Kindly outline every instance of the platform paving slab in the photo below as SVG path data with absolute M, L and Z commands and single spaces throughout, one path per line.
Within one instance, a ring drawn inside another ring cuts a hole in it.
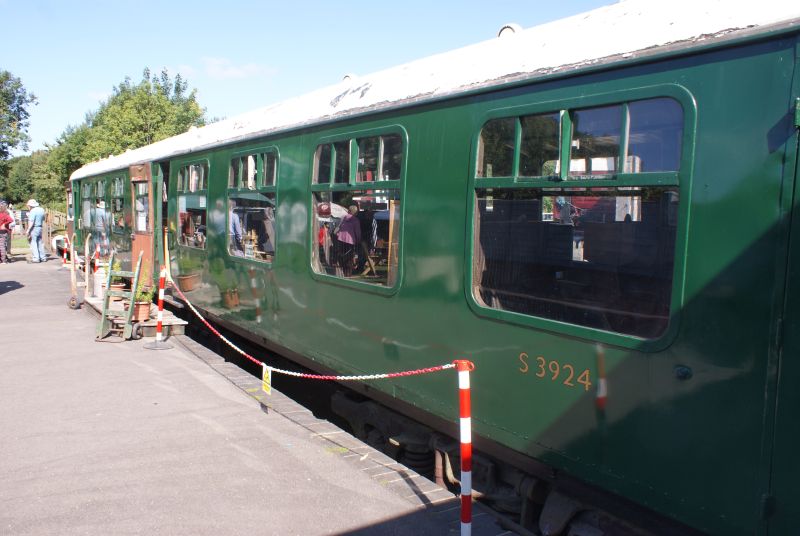
M 277 391 L 269 398 L 259 391 L 259 380 L 228 369 L 217 355 L 199 358 L 192 340 L 175 336 L 172 350 L 150 351 L 142 347 L 149 340 L 95 343 L 96 317 L 67 307 L 70 274 L 55 261 L 33 265 L 20 261 L 0 266 L 0 522 L 0 534 L 27 535 L 117 534 L 266 535 L 439 535 L 460 533 L 458 500 L 392 460 L 311 413 Z M 477 508 L 472 533 L 479 536 L 511 534 Z M 386 469 L 376 476 L 372 473 L 375 467 Z

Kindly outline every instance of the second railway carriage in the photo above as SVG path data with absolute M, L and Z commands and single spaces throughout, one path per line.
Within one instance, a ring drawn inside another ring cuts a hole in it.
M 486 500 L 544 534 L 618 534 L 640 529 L 650 533 L 791 534 L 800 521 L 800 505 L 794 483 L 800 478 L 798 412 L 798 219 L 795 215 L 800 98 L 798 8 L 785 1 L 738 5 L 707 1 L 664 5 L 631 0 L 337 85 L 80 168 L 71 179 L 78 228 L 91 234 L 94 209 L 102 199 L 110 214 L 109 249 L 144 254 L 156 264 L 168 240 L 173 277 L 187 298 L 214 320 L 313 369 L 355 374 L 414 369 L 465 357 L 473 361 L 473 422 L 477 449 L 476 486 Z M 452 376 L 432 376 L 363 384 L 362 393 L 423 424 L 415 426 L 362 398 L 341 397 L 337 404 L 356 430 L 378 442 L 390 442 L 409 458 L 435 457 L 453 466 L 456 401 Z

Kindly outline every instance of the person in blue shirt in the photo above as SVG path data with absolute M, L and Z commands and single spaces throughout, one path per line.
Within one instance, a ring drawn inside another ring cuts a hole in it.
M 29 209 L 28 218 L 28 223 L 27 236 L 30 243 L 31 255 L 31 259 L 29 263 L 47 262 L 47 259 L 42 238 L 43 226 L 45 218 L 45 211 L 38 203 L 35 199 L 31 199 L 26 203 Z

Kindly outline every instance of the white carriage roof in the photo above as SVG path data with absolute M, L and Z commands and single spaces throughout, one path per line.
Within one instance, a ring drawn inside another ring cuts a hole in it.
M 360 77 L 352 77 L 332 86 L 181 134 L 141 148 L 85 165 L 71 175 L 72 180 L 123 169 L 134 164 L 160 160 L 224 144 L 360 114 L 369 111 L 384 110 L 454 95 L 467 91 L 553 75 L 702 45 L 781 27 L 797 27 L 800 22 L 800 3 L 789 0 L 768 0 L 737 2 L 726 0 L 623 0 L 618 3 L 486 41 Z

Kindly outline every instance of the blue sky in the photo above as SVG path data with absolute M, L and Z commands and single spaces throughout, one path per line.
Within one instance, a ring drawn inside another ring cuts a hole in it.
M 610 4 L 615 0 L 570 0 L 558 2 L 539 2 L 519 0 L 464 0 L 457 2 L 438 2 L 431 0 L 372 1 L 266 1 L 234 0 L 220 1 L 121 0 L 0 0 L 0 20 L 4 20 L 0 67 L 21 79 L 25 87 L 39 98 L 38 105 L 31 108 L 30 151 L 53 143 L 68 126 L 82 123 L 87 112 L 96 110 L 126 76 L 138 83 L 146 66 L 156 74 L 166 67 L 172 76 L 179 72 L 197 92 L 208 118 L 229 117 L 339 82 L 347 72 L 362 75 L 495 37 L 502 24 L 514 22 L 526 28 Z

